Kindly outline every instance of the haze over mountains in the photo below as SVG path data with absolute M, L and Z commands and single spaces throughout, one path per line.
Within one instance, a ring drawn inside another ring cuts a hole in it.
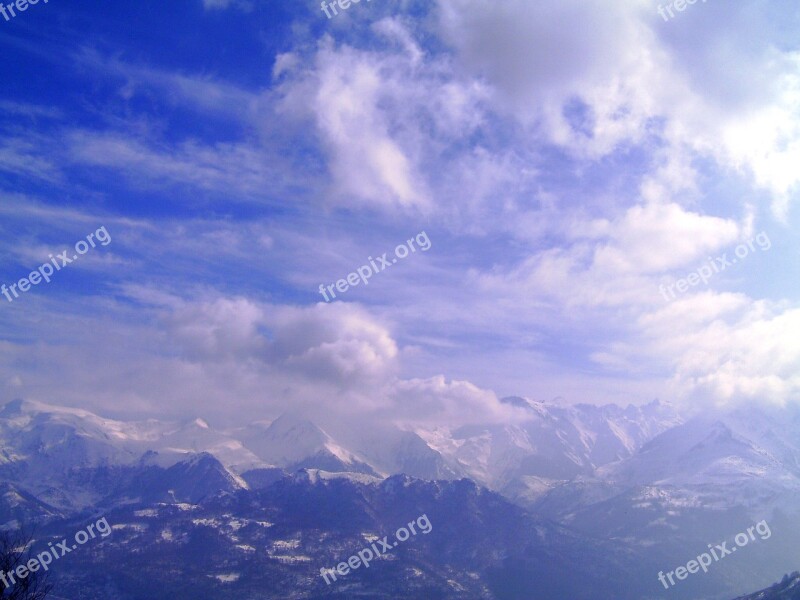
M 325 557 L 358 545 L 339 537 L 339 547 L 326 546 L 334 531 L 356 533 L 349 524 L 362 509 L 388 527 L 389 513 L 402 525 L 402 511 L 381 496 L 400 482 L 420 492 L 411 511 L 438 513 L 439 522 L 457 526 L 446 514 L 449 509 L 469 513 L 461 519 L 495 531 L 510 527 L 555 528 L 549 539 L 563 550 L 563 557 L 539 556 L 559 578 L 523 575 L 536 534 L 515 547 L 506 539 L 469 582 L 462 579 L 466 563 L 432 554 L 416 557 L 428 566 L 426 584 L 442 597 L 504 597 L 496 587 L 494 568 L 522 582 L 515 589 L 568 591 L 577 598 L 593 596 L 567 584 L 569 571 L 587 578 L 600 577 L 599 564 L 614 563 L 608 569 L 635 569 L 638 575 L 627 580 L 634 597 L 661 597 L 656 574 L 684 564 L 711 543 L 717 543 L 765 518 L 774 535 L 669 592 L 676 598 L 727 598 L 769 584 L 800 565 L 798 516 L 800 512 L 800 414 L 796 409 L 742 410 L 687 419 L 669 405 L 656 402 L 640 407 L 562 406 L 509 397 L 503 401 L 524 408 L 530 418 L 517 424 L 405 430 L 394 427 L 344 432 L 335 438 L 310 420 L 291 414 L 228 431 L 216 431 L 200 418 L 185 423 L 123 422 L 104 418 L 82 410 L 17 400 L 0 408 L 0 524 L 43 524 L 58 531 L 88 514 L 109 513 L 122 534 L 109 539 L 103 561 L 118 552 L 117 541 L 144 548 L 163 543 L 176 545 L 162 558 L 178 570 L 192 536 L 223 536 L 234 565 L 253 553 L 274 567 L 272 589 L 286 591 L 284 577 L 299 577 L 308 591 L 317 584 L 313 571 Z M 266 513 L 278 511 L 282 521 L 305 518 L 297 514 L 311 494 L 315 499 L 302 514 L 328 513 L 312 535 L 298 524 L 289 537 L 269 538 L 257 525 L 246 543 L 232 524 L 256 504 Z M 485 542 L 462 531 L 459 544 L 478 552 Z M 387 580 L 402 586 L 410 583 L 403 568 Z M 490 518 L 474 498 L 484 498 L 499 512 Z M 571 563 L 569 554 L 585 554 L 595 567 Z M 192 546 L 195 560 L 208 560 L 203 548 Z M 233 593 L 236 584 L 222 579 L 215 583 Z M 258 579 L 246 578 L 248 589 L 256 590 Z M 361 508 L 345 511 L 355 497 Z M 347 585 L 368 585 L 356 576 Z M 203 515 L 187 521 L 187 511 Z M 602 549 L 592 539 L 609 540 Z M 547 543 L 535 553 L 549 553 Z
M 455 479 L 465 477 L 520 501 L 530 500 L 559 482 L 593 474 L 602 466 L 631 457 L 646 441 L 683 422 L 672 408 L 656 402 L 643 407 L 628 407 L 579 405 L 563 407 L 517 398 L 506 398 L 504 402 L 525 408 L 530 419 L 517 425 L 470 425 L 465 427 L 405 430 L 389 425 L 365 432 L 356 426 L 344 433 L 346 441 L 336 440 L 316 424 L 298 415 L 285 414 L 271 422 L 255 422 L 243 428 L 223 432 L 214 430 L 201 417 L 182 424 L 155 421 L 125 422 L 102 418 L 87 411 L 19 400 L 8 403 L 0 411 L 0 435 L 3 442 L 3 468 L 26 480 L 32 491 L 65 509 L 81 507 L 88 498 L 79 493 L 73 497 L 59 485 L 58 492 L 49 492 L 41 486 L 52 486 L 51 472 L 104 467 L 158 466 L 171 467 L 194 454 L 207 453 L 216 458 L 243 488 L 249 472 L 279 468 L 291 472 L 304 468 L 364 474 L 380 477 L 401 473 L 424 479 Z

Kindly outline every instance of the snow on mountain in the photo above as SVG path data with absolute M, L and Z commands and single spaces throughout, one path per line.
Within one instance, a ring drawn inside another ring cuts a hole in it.
M 774 507 L 797 510 L 795 499 L 800 491 L 800 435 L 800 420 L 795 412 L 772 415 L 767 411 L 739 410 L 725 415 L 698 417 L 664 432 L 643 446 L 639 452 L 628 459 L 599 469 L 595 477 L 607 483 L 625 487 L 650 486 L 691 490 L 696 498 L 706 506 L 757 506 L 762 511 L 767 503 Z
M 0 474 L 15 481 L 37 482 L 28 487 L 57 506 L 96 501 L 94 497 L 77 498 L 77 492 L 65 480 L 67 473 L 80 469 L 131 466 L 168 468 L 204 451 L 216 458 L 232 473 L 258 486 L 273 479 L 277 468 L 292 471 L 304 468 L 385 476 L 401 472 L 425 479 L 454 479 L 465 477 L 529 502 L 560 482 L 593 472 L 597 467 L 630 455 L 647 440 L 679 422 L 672 409 L 657 402 L 640 408 L 579 406 L 565 407 L 515 397 L 502 400 L 528 410 L 528 420 L 514 425 L 471 425 L 452 430 L 445 428 L 405 431 L 391 424 L 348 432 L 343 444 L 308 419 L 288 413 L 271 422 L 255 422 L 244 428 L 227 432 L 216 431 L 201 419 L 176 424 L 156 421 L 126 422 L 103 418 L 86 411 L 27 401 L 13 401 L 0 408 Z
M 449 463 L 440 452 L 415 432 L 404 430 L 388 424 L 381 426 L 374 426 L 353 432 L 347 442 L 379 472 L 386 474 L 402 473 L 422 479 L 455 479 L 467 476 L 465 471 Z
M 299 416 L 286 413 L 267 426 L 263 423 L 255 423 L 238 432 L 246 446 L 263 459 L 274 465 L 293 470 L 304 468 L 321 469 L 327 471 L 348 471 L 377 475 L 375 469 L 353 452 L 340 445 L 328 434 L 312 422 Z
M 623 544 L 588 539 L 531 514 L 469 481 L 423 481 L 399 475 L 378 482 L 365 476 L 333 475 L 311 470 L 284 477 L 267 489 L 212 496 L 195 503 L 145 502 L 122 505 L 106 513 L 115 533 L 106 539 L 98 539 L 58 563 L 58 592 L 66 598 L 163 599 L 248 598 L 271 599 L 336 597 L 381 600 L 401 598 L 477 599 L 482 598 L 595 598 L 598 588 L 615 600 L 639 600 L 652 570 L 641 568 Z M 382 553 L 372 563 L 329 586 L 320 575 L 320 568 L 334 566 L 356 552 L 382 539 L 423 514 L 430 528 L 419 523 L 409 541 Z M 85 526 L 85 518 L 53 522 L 40 530 L 42 540 L 60 540 Z
M 0 408 L 0 474 L 4 479 L 26 483 L 26 488 L 56 506 L 63 506 L 70 494 L 69 473 L 82 469 L 121 466 L 156 466 L 166 469 L 204 452 L 218 459 L 233 477 L 243 476 L 257 485 L 272 480 L 279 469 L 294 471 L 303 468 L 384 476 L 401 472 L 425 479 L 470 478 L 524 504 L 530 504 L 557 487 L 572 481 L 575 500 L 601 497 L 623 488 L 662 483 L 671 485 L 736 482 L 744 477 L 765 479 L 780 486 L 800 471 L 800 450 L 791 433 L 799 428 L 794 421 L 782 429 L 772 427 L 772 417 L 730 416 L 716 424 L 696 421 L 684 423 L 671 406 L 657 402 L 639 407 L 595 406 L 587 405 L 563 406 L 513 396 L 502 401 L 526 409 L 528 419 L 515 424 L 466 426 L 405 431 L 391 425 L 354 431 L 339 442 L 310 420 L 288 413 L 271 422 L 257 422 L 231 432 L 218 432 L 201 419 L 178 424 L 155 421 L 125 422 L 102 418 L 87 411 L 27 401 L 13 401 Z M 762 486 L 759 496 L 771 490 Z M 590 482 L 603 482 L 599 488 Z
M 309 483 L 314 484 L 321 482 L 345 480 L 360 484 L 371 484 L 376 485 L 382 482 L 383 478 L 370 475 L 364 473 L 344 472 L 334 473 L 316 469 L 302 469 L 292 475 L 293 480 L 300 481 L 305 481 Z
M 22 460 L 35 458 L 39 462 L 47 462 L 50 468 L 82 466 L 88 467 L 111 463 L 122 464 L 135 462 L 137 454 L 125 448 L 123 442 L 129 439 L 136 425 L 104 419 L 83 410 L 58 407 L 36 402 L 16 400 L 7 404 L 0 411 L 0 443 L 9 462 L 2 466 L 8 467 Z
M 125 422 L 102 418 L 85 410 L 61 407 L 38 402 L 16 400 L 0 408 L 0 480 L 11 482 L 48 505 L 67 510 L 93 506 L 109 495 L 118 493 L 117 488 L 131 470 L 156 466 L 166 470 L 207 451 L 217 457 L 229 467 L 248 469 L 267 465 L 237 441 L 214 431 L 205 423 L 199 420 L 179 425 L 150 420 L 143 422 Z M 235 480 L 234 487 L 247 487 L 233 471 L 217 478 L 218 484 L 226 477 Z
M 20 524 L 34 522 L 53 517 L 59 516 L 58 510 L 38 499 L 17 485 L 7 482 L 0 482 L 0 528 L 12 528 Z
M 689 547 L 700 547 L 714 540 L 728 539 L 751 524 L 766 520 L 777 533 L 758 555 L 750 555 L 748 569 L 790 569 L 797 559 L 796 540 L 800 533 L 800 470 L 797 465 L 800 454 L 800 412 L 796 407 L 774 408 L 750 408 L 695 417 L 658 435 L 630 457 L 601 467 L 593 474 L 562 483 L 528 504 L 536 511 L 586 534 L 606 539 L 623 539 L 666 557 L 674 557 Z M 727 575 L 734 578 L 741 565 Z
M 427 444 L 442 455 L 454 471 L 464 473 L 471 478 L 494 489 L 502 490 L 511 497 L 524 496 L 531 500 L 558 483 L 582 475 L 591 475 L 598 467 L 630 456 L 652 437 L 680 423 L 681 419 L 673 408 L 657 401 L 642 407 L 632 407 L 578 405 L 565 407 L 518 397 L 508 397 L 501 401 L 528 410 L 528 420 L 514 425 L 468 425 L 452 431 L 444 428 L 417 431 Z
M 134 464 L 147 452 L 149 462 L 166 468 L 196 453 L 207 452 L 215 456 L 226 466 L 238 472 L 269 465 L 255 455 L 239 441 L 214 430 L 201 418 L 186 423 L 176 424 L 150 420 L 139 422 L 126 422 L 103 418 L 85 410 L 61 407 L 33 401 L 16 400 L 8 403 L 0 409 L 0 446 L 3 450 L 0 460 L 0 467 L 4 462 L 32 458 L 40 461 L 46 459 L 50 467 L 55 467 L 60 460 L 65 468 Z
M 266 468 L 273 466 L 256 455 L 252 450 L 245 447 L 241 441 L 213 429 L 203 419 L 196 419 L 185 424 L 160 430 L 161 437 L 148 444 L 137 445 L 140 450 L 153 449 L 159 454 L 159 461 L 162 466 L 169 466 L 193 454 L 204 452 L 211 454 L 232 471 L 239 474 L 249 470 L 260 468 Z
M 752 594 L 736 598 L 735 600 L 793 600 L 800 597 L 800 573 L 795 572 L 784 575 L 781 581 L 768 588 Z
M 721 540 L 765 518 L 776 534 L 760 555 L 751 554 L 752 568 L 745 575 L 767 568 L 788 569 L 800 530 L 800 408 L 751 408 L 683 420 L 670 405 L 656 402 L 643 406 L 564 406 L 515 397 L 502 400 L 525 410 L 527 418 L 513 424 L 426 428 L 406 431 L 392 424 L 337 430 L 335 438 L 310 420 L 288 413 L 271 422 L 255 422 L 242 429 L 220 432 L 201 419 L 181 423 L 125 422 L 106 419 L 86 411 L 18 400 L 0 407 L 0 524 L 53 519 L 89 508 L 111 510 L 140 502 L 171 506 L 211 501 L 233 506 L 250 494 L 273 496 L 291 507 L 298 501 L 293 486 L 307 495 L 337 493 L 351 484 L 398 494 L 412 476 L 426 480 L 469 478 L 586 536 L 623 541 L 631 548 L 644 549 L 661 565 L 679 564 L 688 548 L 703 547 L 710 541 Z M 737 566 L 717 575 L 731 584 L 742 570 Z M 309 505 L 302 515 L 312 515 L 317 507 Z M 712 588 L 711 578 L 697 583 Z M 454 488 L 473 483 L 452 482 Z
M 212 496 L 221 491 L 229 492 L 249 488 L 245 481 L 228 470 L 211 454 L 203 452 L 192 456 L 162 471 L 148 472 L 135 489 L 141 490 L 140 501 L 176 503 L 181 502 L 195 503 L 207 497 Z

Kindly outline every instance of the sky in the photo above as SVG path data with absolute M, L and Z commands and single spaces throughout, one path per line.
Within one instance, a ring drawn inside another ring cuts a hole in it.
M 317 1 L 225 0 L 114 2 L 49 0 L 0 21 L 0 281 L 9 292 L 0 298 L 0 402 L 21 398 L 78 407 L 121 418 L 204 418 L 231 425 L 293 411 L 319 418 L 367 418 L 432 425 L 506 421 L 517 417 L 498 399 L 512 394 L 559 403 L 642 404 L 657 398 L 693 409 L 749 403 L 780 404 L 800 399 L 800 7 L 794 0 L 696 2 L 679 11 L 668 2 L 577 0 L 363 0 L 328 16 Z M 355 286 L 345 280 L 370 262 L 377 266 Z

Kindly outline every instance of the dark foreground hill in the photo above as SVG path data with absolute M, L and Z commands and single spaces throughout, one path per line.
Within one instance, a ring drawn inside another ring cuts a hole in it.
M 379 483 L 327 477 L 316 471 L 301 471 L 261 489 L 228 492 L 196 502 L 143 502 L 110 510 L 105 516 L 114 529 L 110 537 L 93 540 L 59 561 L 51 571 L 58 595 L 75 600 L 152 600 L 332 598 L 504 599 L 552 599 L 641 598 L 633 557 L 626 548 L 589 539 L 531 514 L 469 481 L 428 482 L 397 475 Z M 383 537 L 394 540 L 396 530 L 425 514 L 431 527 L 428 533 L 418 531 L 366 567 L 357 568 L 329 585 L 321 577 L 320 568 L 332 568 Z M 97 516 L 52 522 L 39 532 L 40 543 L 74 534 Z

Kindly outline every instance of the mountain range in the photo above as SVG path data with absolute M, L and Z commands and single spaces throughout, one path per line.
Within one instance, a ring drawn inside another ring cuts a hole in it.
M 758 521 L 767 520 L 774 534 L 668 591 L 673 598 L 725 598 L 768 585 L 800 565 L 800 552 L 795 541 L 800 534 L 800 414 L 795 408 L 743 409 L 691 417 L 660 401 L 639 407 L 560 405 L 513 397 L 502 400 L 523 410 L 525 418 L 514 424 L 405 429 L 389 424 L 367 430 L 339 431 L 336 438 L 310 420 L 293 414 L 220 432 L 200 418 L 181 423 L 116 421 L 82 410 L 17 399 L 0 408 L 0 524 L 42 527 L 43 533 L 77 530 L 88 515 L 107 514 L 116 534 L 72 561 L 83 568 L 63 580 L 93 591 L 100 563 L 113 572 L 133 548 L 163 551 L 157 563 L 179 573 L 186 563 L 207 564 L 218 551 L 229 572 L 191 577 L 220 589 L 213 597 L 318 597 L 327 593 L 386 598 L 394 585 L 410 592 L 404 597 L 503 598 L 607 597 L 665 598 L 657 573 L 672 570 Z M 330 591 L 315 571 L 355 552 L 364 536 L 390 530 L 427 510 L 439 534 L 415 540 L 382 579 L 360 573 Z M 184 572 L 184 590 L 169 586 L 137 596 L 138 582 L 121 572 L 105 581 L 119 598 L 197 597 Z M 413 496 L 413 502 L 393 504 L 400 487 Z M 266 579 L 275 596 L 263 596 Z M 140 563 L 138 572 L 156 576 Z

